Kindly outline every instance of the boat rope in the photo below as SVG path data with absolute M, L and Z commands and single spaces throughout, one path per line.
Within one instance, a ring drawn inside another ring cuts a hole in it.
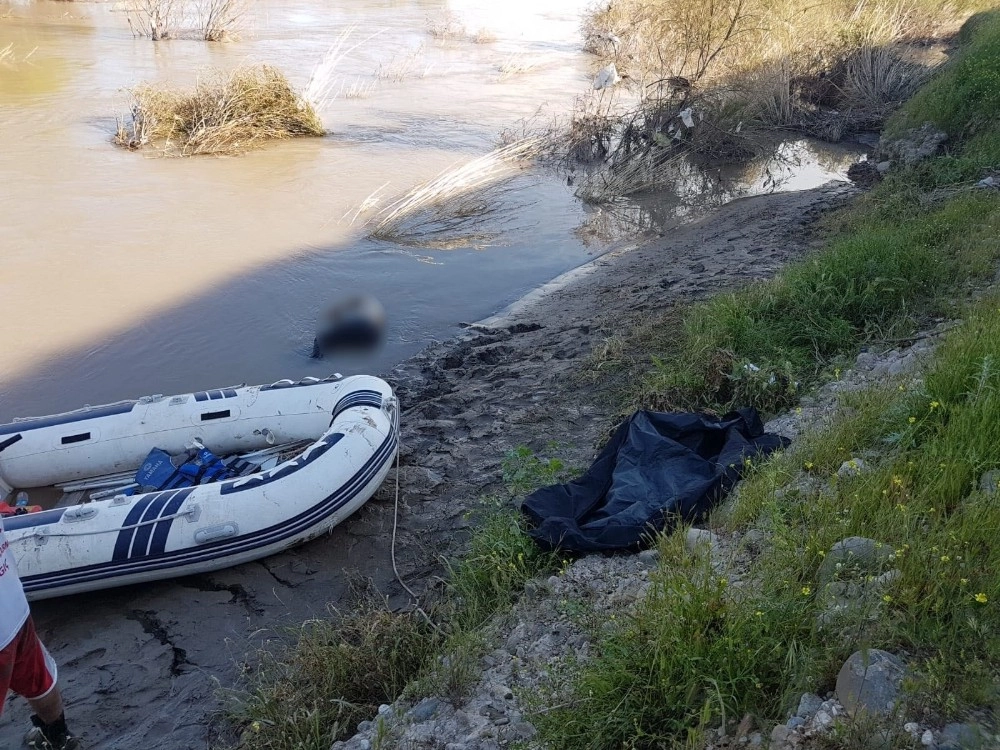
M 395 460 L 395 493 L 393 523 L 391 538 L 390 553 L 393 571 L 398 582 L 414 601 L 416 610 L 434 630 L 440 634 L 445 635 L 441 629 L 420 605 L 420 598 L 404 581 L 398 569 L 395 552 L 396 545 L 400 499 L 400 464 L 401 438 L 397 438 L 397 446 Z
M 19 537 L 24 540 L 43 538 L 89 536 L 127 531 L 173 519 L 189 516 L 198 511 L 196 506 L 177 513 L 139 522 L 126 526 L 77 532 L 67 531 L 50 532 L 43 527 L 35 531 L 32 535 Z

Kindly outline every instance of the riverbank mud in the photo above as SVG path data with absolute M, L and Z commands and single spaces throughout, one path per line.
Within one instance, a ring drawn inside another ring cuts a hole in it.
M 420 593 L 440 570 L 441 560 L 458 552 L 478 499 L 500 485 L 503 454 L 520 444 L 542 449 L 554 442 L 568 462 L 585 465 L 614 417 L 614 407 L 578 377 L 594 348 L 644 313 L 768 276 L 819 243 L 811 227 L 817 215 L 846 201 L 856 190 L 846 183 L 832 183 L 812 190 L 756 197 L 730 203 L 708 218 L 634 249 L 605 255 L 562 284 L 505 314 L 466 328 L 460 336 L 429 348 L 387 374 L 403 404 L 397 559 L 401 575 Z M 34 606 L 39 631 L 58 662 L 72 727 L 92 750 L 135 748 L 200 748 L 208 746 L 221 706 L 219 689 L 238 686 L 241 665 L 260 647 L 306 619 L 326 616 L 328 606 L 350 606 L 353 587 L 371 585 L 402 607 L 408 597 L 395 579 L 390 558 L 395 486 L 391 477 L 376 497 L 332 534 L 284 554 L 214 574 L 40 603 Z M 28 724 L 28 707 L 21 699 L 11 700 L 0 729 L 0 747 L 17 747 Z

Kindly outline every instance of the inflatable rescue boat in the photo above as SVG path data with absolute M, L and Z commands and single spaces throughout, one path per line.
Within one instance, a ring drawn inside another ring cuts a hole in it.
M 0 511 L 28 598 L 39 599 L 216 570 L 268 556 L 326 533 L 372 497 L 392 466 L 398 443 L 398 404 L 388 384 L 372 376 L 333 377 L 167 396 L 154 396 L 0 425 Z

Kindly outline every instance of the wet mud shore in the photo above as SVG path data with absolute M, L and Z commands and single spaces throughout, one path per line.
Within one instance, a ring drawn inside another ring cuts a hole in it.
M 761 196 L 731 203 L 704 220 L 629 251 L 608 254 L 505 315 L 485 321 L 399 365 L 386 377 L 398 391 L 403 408 L 396 558 L 403 577 L 419 593 L 439 570 L 441 558 L 458 552 L 476 500 L 501 484 L 501 459 L 509 449 L 524 444 L 541 450 L 554 441 L 566 461 L 586 465 L 616 414 L 596 390 L 578 378 L 594 348 L 646 312 L 768 276 L 819 243 L 812 226 L 817 215 L 846 201 L 856 190 L 846 183 L 832 183 L 809 191 Z M 207 748 L 219 726 L 220 689 L 238 686 L 240 666 L 258 648 L 309 618 L 326 616 L 328 606 L 349 607 L 353 589 L 371 584 L 401 607 L 408 598 L 394 577 L 390 557 L 395 487 L 392 475 L 376 497 L 332 534 L 283 554 L 215 574 L 37 603 L 33 607 L 39 631 L 58 662 L 71 725 L 91 750 Z M 28 705 L 12 698 L 0 724 L 0 748 L 17 748 L 28 725 Z

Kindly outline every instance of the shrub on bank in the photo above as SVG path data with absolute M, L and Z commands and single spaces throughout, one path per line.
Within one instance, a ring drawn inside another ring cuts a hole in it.
M 581 109 L 565 136 L 567 154 L 604 163 L 581 182 L 577 195 L 589 201 L 608 201 L 678 179 L 668 157 L 687 151 L 730 162 L 765 153 L 774 146 L 775 132 L 793 130 L 835 141 L 859 131 L 881 129 L 888 117 L 926 81 L 942 57 L 944 42 L 956 33 L 962 20 L 977 9 L 977 2 L 956 5 L 938 0 L 809 3 L 802 0 L 615 0 L 592 11 L 585 26 L 590 48 L 619 69 L 636 96 L 636 103 L 623 107 L 602 90 Z
M 228 73 L 217 73 L 202 80 L 190 91 L 177 91 L 145 83 L 132 90 L 132 103 L 128 118 L 120 118 L 115 141 L 119 145 L 132 150 L 152 145 L 178 155 L 242 153 L 268 140 L 325 135 L 323 125 L 313 106 L 297 93 L 279 70 L 266 64 L 238 68 Z

